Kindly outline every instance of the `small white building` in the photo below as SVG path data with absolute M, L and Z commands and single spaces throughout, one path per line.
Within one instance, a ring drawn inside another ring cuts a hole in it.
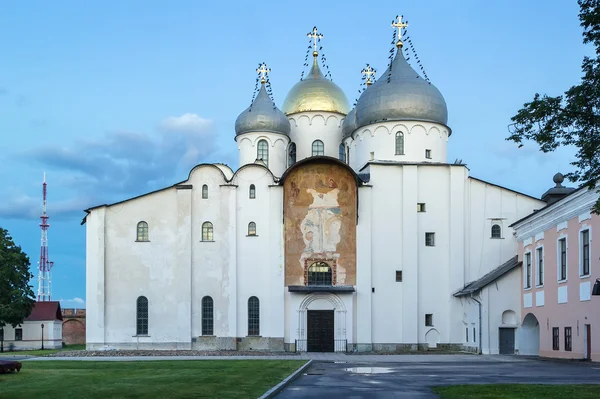
M 55 349 L 62 348 L 62 314 L 59 301 L 48 301 L 46 302 L 35 302 L 32 312 L 22 323 L 14 328 L 10 325 L 0 328 L 0 341 L 4 351 L 41 349 L 43 344 L 43 349 Z

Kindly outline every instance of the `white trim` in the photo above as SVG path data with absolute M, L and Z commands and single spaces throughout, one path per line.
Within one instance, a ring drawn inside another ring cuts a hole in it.
M 557 269 L 557 279 L 558 283 L 564 283 L 568 281 L 568 263 L 569 265 L 568 258 L 568 235 L 563 233 L 557 237 L 556 241 Z M 559 242 L 563 239 L 565 240 L 565 278 L 561 280 L 561 262 L 562 260 L 560 244 Z
M 529 251 L 524 252 L 523 257 L 523 289 L 526 290 L 531 290 L 531 289 L 533 285 L 533 263 L 532 265 L 533 257 L 530 249 Z M 527 255 L 529 255 L 529 268 L 530 276 L 529 287 L 527 284 L 527 268 L 528 270 L 527 261 Z
M 568 219 L 557 224 L 557 232 L 561 232 L 560 231 L 568 228 Z
M 590 210 L 579 215 L 578 220 L 579 218 L 579 223 L 580 223 L 586 220 L 591 219 L 591 214 Z
M 544 239 L 544 231 L 540 232 L 535 235 L 535 242 L 539 241 Z
M 532 245 L 532 237 L 528 237 L 527 239 L 523 240 L 523 246 L 526 247 L 530 245 Z
M 536 282 L 536 287 L 539 288 L 544 286 L 545 272 L 545 259 L 544 246 L 542 245 L 538 245 L 535 249 L 535 266 L 536 274 L 535 272 Z M 539 266 L 539 259 L 538 254 L 540 249 L 541 249 L 542 267 L 542 272 L 543 270 L 542 277 L 541 281 L 540 283 Z
M 589 278 L 592 272 L 591 267 L 592 269 L 592 226 L 586 224 L 582 224 L 578 232 L 578 252 L 579 274 L 580 278 Z M 589 273 L 584 275 L 583 272 L 583 251 L 582 232 L 587 231 L 585 230 L 589 231 L 588 238 L 589 262 Z

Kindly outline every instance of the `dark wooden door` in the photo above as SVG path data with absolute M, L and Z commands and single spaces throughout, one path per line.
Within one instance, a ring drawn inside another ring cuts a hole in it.
M 515 346 L 515 328 L 499 328 L 499 354 L 514 354 Z
M 591 326 L 590 324 L 586 324 L 585 326 L 584 324 L 585 332 L 584 330 L 585 338 L 586 349 L 585 358 L 587 360 L 591 360 L 591 347 L 592 349 L 591 340 Z
M 308 310 L 307 315 L 307 348 L 308 352 L 334 352 L 334 310 Z

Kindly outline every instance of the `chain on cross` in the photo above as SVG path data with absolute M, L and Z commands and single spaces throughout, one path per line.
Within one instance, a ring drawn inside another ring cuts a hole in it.
M 324 34 L 318 33 L 317 27 L 315 26 L 312 31 L 307 34 L 307 37 L 311 38 L 313 42 L 313 56 L 317 56 L 318 55 L 317 48 L 317 44 L 318 40 L 322 39 Z
M 398 40 L 396 44 L 397 47 L 401 48 L 403 45 L 403 43 L 401 39 L 402 35 L 402 29 L 408 27 L 408 23 L 406 23 L 402 22 L 403 16 L 401 16 L 403 15 L 397 16 L 397 21 L 393 21 L 391 25 L 393 27 L 398 29 Z
M 266 63 L 262 62 L 264 63 L 260 64 L 256 71 L 260 74 L 261 78 L 261 83 L 266 83 L 266 78 L 267 74 L 271 71 L 269 68 L 268 69 Z
M 371 64 L 367 64 L 365 68 L 363 68 L 361 72 L 366 78 L 366 85 L 370 85 L 374 82 L 372 82 L 372 77 L 374 77 L 376 70 L 369 65 Z

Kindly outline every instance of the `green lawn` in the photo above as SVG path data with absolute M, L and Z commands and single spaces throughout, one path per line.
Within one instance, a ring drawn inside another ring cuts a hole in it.
M 600 398 L 600 385 L 540 385 L 518 384 L 492 384 L 488 385 L 463 385 L 436 387 L 431 389 L 440 395 L 442 399 L 459 399 L 466 398 L 489 399 L 511 399 L 530 398 L 557 399 L 578 398 L 576 399 L 596 398 Z
M 191 361 L 136 361 L 132 362 L 92 361 L 25 361 L 20 372 L 0 376 L 0 395 L 3 399 L 12 398 L 197 398 L 257 398 L 269 389 L 280 382 L 304 363 L 304 361 L 288 360 L 273 361 L 269 360 L 193 360 Z
M 72 345 L 67 345 L 61 349 L 29 350 L 25 350 L 8 352 L 6 351 L 0 354 L 0 356 L 20 356 L 24 355 L 35 356 L 42 356 L 51 354 L 56 353 L 62 351 L 85 350 L 86 346 L 85 344 L 74 344 Z

